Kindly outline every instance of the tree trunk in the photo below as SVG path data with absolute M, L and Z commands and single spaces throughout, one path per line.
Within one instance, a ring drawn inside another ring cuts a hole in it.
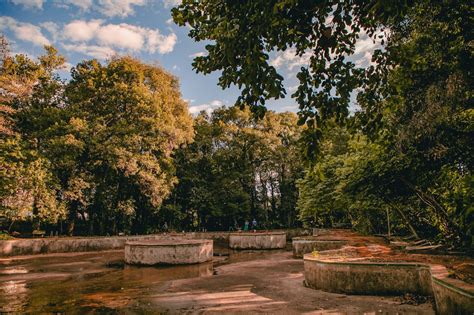
M 461 236 L 458 230 L 449 217 L 447 212 L 442 205 L 437 202 L 434 197 L 429 194 L 424 192 L 413 184 L 406 180 L 405 178 L 400 179 L 410 188 L 413 190 L 420 200 L 432 209 L 433 209 L 435 214 L 439 219 L 443 227 L 445 236 L 449 238 L 458 238 Z
M 389 241 L 391 237 L 391 233 L 390 218 L 390 211 L 388 207 L 386 207 L 387 224 L 387 231 Z
M 412 234 L 416 239 L 420 239 L 420 238 L 416 231 L 408 219 L 405 214 L 399 207 L 393 206 L 393 207 L 401 217 L 407 225 Z

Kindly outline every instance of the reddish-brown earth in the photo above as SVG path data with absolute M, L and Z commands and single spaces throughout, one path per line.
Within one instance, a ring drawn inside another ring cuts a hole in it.
M 352 231 L 344 229 L 334 229 L 328 231 L 328 234 L 314 237 L 315 239 L 324 240 L 347 240 L 349 245 L 337 250 L 329 250 L 319 253 L 321 259 L 327 258 L 333 260 L 338 259 L 342 261 L 346 259 L 360 258 L 362 260 L 376 262 L 414 262 L 430 264 L 437 264 L 445 266 L 454 273 L 459 273 L 459 278 L 463 278 L 468 283 L 474 279 L 474 261 L 473 257 L 448 255 L 417 254 L 404 252 L 403 250 L 398 250 L 391 247 L 388 241 L 381 237 L 368 236 L 364 236 Z

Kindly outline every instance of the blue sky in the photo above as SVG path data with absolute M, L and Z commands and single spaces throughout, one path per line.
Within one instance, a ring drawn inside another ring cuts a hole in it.
M 0 0 L 0 32 L 7 36 L 13 53 L 25 53 L 33 57 L 41 55 L 43 44 L 53 44 L 67 59 L 68 65 L 72 66 L 85 59 L 96 58 L 103 61 L 113 54 L 129 54 L 151 63 L 157 63 L 180 79 L 182 96 L 188 101 L 192 114 L 202 110 L 211 110 L 222 105 L 232 105 L 240 94 L 236 87 L 223 90 L 217 85 L 219 73 L 215 73 L 205 76 L 194 72 L 191 65 L 193 56 L 205 53 L 205 43 L 192 41 L 187 35 L 189 28 L 176 26 L 171 20 L 170 10 L 180 0 Z M 279 52 L 272 55 L 271 62 L 284 77 L 284 81 L 288 95 L 285 99 L 268 102 L 268 108 L 278 111 L 298 111 L 294 100 L 289 96 L 295 90 L 297 83 L 295 76 L 297 70 L 308 62 L 309 55 L 296 57 L 291 49 L 284 52 Z M 367 65 L 375 46 L 369 38 L 363 36 L 356 46 L 355 62 L 361 65 Z

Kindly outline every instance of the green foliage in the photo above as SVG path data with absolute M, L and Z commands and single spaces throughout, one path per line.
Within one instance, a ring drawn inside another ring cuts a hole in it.
M 215 0 L 201 2 L 185 1 L 172 11 L 175 23 L 190 26 L 189 36 L 197 41 L 210 40 L 206 55 L 195 59 L 193 65 L 196 70 L 205 74 L 221 70 L 219 85 L 225 88 L 235 84 L 243 91 L 236 104 L 250 104 L 259 117 L 265 112 L 265 100 L 284 97 L 283 79 L 269 63 L 270 53 L 277 51 L 293 52 L 296 57 L 309 56 L 308 65 L 301 68 L 297 74 L 300 84 L 293 96 L 299 104 L 299 123 L 309 126 L 302 134 L 302 140 L 306 145 L 305 154 L 313 164 L 299 183 L 301 195 L 298 205 L 303 219 L 326 225 L 349 218 L 373 232 L 382 230 L 384 222 L 376 219 L 386 212 L 398 217 L 413 234 L 421 227 L 421 234 L 432 234 L 434 228 L 440 240 L 457 245 L 472 246 L 472 184 L 473 148 L 472 67 L 473 61 L 472 38 L 472 4 L 455 0 L 441 1 L 287 1 L 283 0 L 239 2 Z M 373 39 L 383 38 L 384 49 L 373 52 L 372 65 L 366 69 L 357 68 L 349 57 L 359 36 L 365 32 Z M 339 140 L 334 124 L 342 125 L 348 121 L 353 129 L 344 131 L 352 136 L 341 153 L 332 152 L 324 146 Z M 353 118 L 347 119 L 351 94 L 356 92 L 360 110 Z M 379 37 L 385 29 L 386 36 Z
M 193 136 L 192 121 L 186 104 L 181 98 L 177 79 L 158 67 L 149 65 L 129 57 L 114 58 L 104 65 L 95 60 L 84 61 L 72 69 L 70 82 L 62 82 L 54 72 L 63 65 L 64 59 L 51 47 L 46 47 L 46 54 L 33 61 L 22 55 L 4 57 L 0 79 L 7 92 L 2 96 L 1 175 L 1 215 L 12 220 L 32 219 L 35 224 L 66 220 L 69 225 L 69 232 L 73 233 L 76 217 L 89 218 L 88 231 L 103 234 L 121 231 L 140 232 L 145 228 L 148 218 L 158 211 L 164 198 L 168 196 L 176 182 L 172 153 L 179 147 L 191 141 Z
M 351 135 L 347 129 L 333 126 L 331 135 L 326 137 L 321 143 L 321 157 L 315 165 L 307 170 L 304 178 L 298 181 L 300 196 L 298 200 L 298 207 L 300 219 L 310 226 L 320 226 L 331 227 L 337 224 L 348 223 L 363 232 L 380 232 L 382 223 L 379 219 L 383 209 L 383 203 L 379 196 L 375 195 L 368 183 L 362 183 L 365 179 L 365 171 L 370 168 L 381 153 L 381 147 L 371 143 L 361 134 Z M 355 186 L 360 190 L 354 190 Z
M 57 198 L 60 190 L 59 183 L 53 173 L 51 164 L 48 158 L 44 157 L 41 143 L 42 139 L 38 139 L 39 134 L 25 133 L 25 129 L 46 128 L 51 116 L 51 109 L 48 104 L 43 103 L 52 98 L 62 85 L 53 72 L 64 63 L 64 59 L 56 54 L 56 50 L 51 47 L 46 47 L 46 54 L 40 58 L 38 62 L 33 61 L 23 55 L 17 55 L 13 57 L 6 55 L 2 61 L 0 79 L 3 91 L 0 100 L 0 121 L 1 125 L 0 140 L 0 215 L 12 220 L 19 220 L 30 219 L 36 222 L 55 222 L 64 217 L 66 211 L 63 201 Z M 45 115 L 38 109 L 44 110 Z
M 174 20 L 179 26 L 189 25 L 189 36 L 197 41 L 211 41 L 206 45 L 207 55 L 194 58 L 193 66 L 196 71 L 205 74 L 220 70 L 219 84 L 223 89 L 235 84 L 242 91 L 236 103 L 241 106 L 248 104 L 260 118 L 265 112 L 265 100 L 283 98 L 286 93 L 283 84 L 283 78 L 269 62 L 270 54 L 275 51 L 293 54 L 297 57 L 309 55 L 308 65 L 300 68 L 296 76 L 300 83 L 296 92 L 292 95 L 299 105 L 299 124 L 306 123 L 316 135 L 307 144 L 312 146 L 308 153 L 312 154 L 316 153 L 320 129 L 327 119 L 344 120 L 348 114 L 348 106 L 352 91 L 363 84 L 364 69 L 359 68 L 347 57 L 354 53 L 356 40 L 366 33 L 374 39 L 381 35 L 383 28 L 401 20 L 412 1 L 347 1 L 343 0 L 321 1 L 298 1 L 278 0 L 236 1 L 215 0 L 211 1 L 186 1 L 172 10 Z
M 177 153 L 177 173 L 180 183 L 167 203 L 167 207 L 173 205 L 173 209 L 180 209 L 184 220 L 180 222 L 173 221 L 175 226 L 227 230 L 231 227 L 242 226 L 245 220 L 256 218 L 260 226 L 272 227 L 295 226 L 295 205 L 297 197 L 295 181 L 300 175 L 302 167 L 297 148 L 297 141 L 302 129 L 296 125 L 296 115 L 289 113 L 280 113 L 268 112 L 262 121 L 255 119 L 247 107 L 242 111 L 235 107 L 227 109 L 223 108 L 216 110 L 209 116 L 204 112 L 195 118 L 195 135 L 194 143 Z

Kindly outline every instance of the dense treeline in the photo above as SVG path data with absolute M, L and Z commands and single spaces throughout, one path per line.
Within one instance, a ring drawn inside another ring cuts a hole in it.
M 143 233 L 142 224 L 159 209 L 164 198 L 168 196 L 176 180 L 172 155 L 177 148 L 191 141 L 193 136 L 192 121 L 187 105 L 181 98 L 177 80 L 158 67 L 148 65 L 129 57 L 114 58 L 104 65 L 95 60 L 85 61 L 72 68 L 70 81 L 64 83 L 55 72 L 65 63 L 53 47 L 46 47 L 46 54 L 35 61 L 23 55 L 10 56 L 5 54 L 2 61 L 0 80 L 2 84 L 0 176 L 1 216 L 11 225 L 17 221 L 29 221 L 34 229 L 47 227 L 71 234 L 75 232 L 100 234 L 124 232 Z M 74 228 L 77 221 L 83 226 Z
M 186 103 L 181 99 L 177 80 L 158 67 L 148 65 L 129 57 L 115 57 L 103 65 L 95 60 L 84 61 L 72 68 L 70 81 L 62 81 L 56 73 L 66 61 L 51 47 L 46 47 L 46 54 L 35 61 L 23 55 L 4 55 L 1 67 L 2 96 L 1 103 L 1 219 L 5 229 L 29 231 L 43 229 L 71 234 L 151 233 L 166 228 L 184 230 L 208 229 L 221 230 L 234 229 L 255 218 L 262 227 L 298 226 L 295 208 L 297 197 L 296 181 L 302 175 L 302 164 L 296 147 L 301 128 L 296 124 L 297 116 L 292 113 L 268 113 L 263 121 L 256 119 L 248 109 L 243 111 L 237 108 L 218 109 L 209 116 L 203 112 L 192 120 Z
M 202 229 L 225 230 L 241 227 L 244 221 L 256 219 L 262 228 L 349 225 L 363 232 L 403 234 L 431 238 L 459 247 L 472 248 L 474 228 L 474 185 L 473 168 L 474 110 L 472 101 L 473 65 L 472 11 L 467 3 L 456 1 L 328 1 L 323 3 L 303 1 L 271 1 L 233 2 L 215 0 L 196 3 L 184 3 L 173 10 L 174 21 L 191 26 L 190 36 L 198 40 L 210 39 L 208 55 L 197 57 L 193 65 L 198 72 L 222 71 L 219 83 L 223 88 L 235 84 L 242 88 L 238 107 L 224 108 L 192 118 L 180 96 L 176 79 L 158 67 L 148 65 L 129 57 L 114 58 L 105 64 L 92 60 L 82 62 L 72 69 L 70 81 L 64 82 L 54 73 L 65 62 L 52 47 L 35 62 L 21 55 L 3 57 L 0 80 L 2 86 L 0 116 L 1 214 L 8 222 L 27 221 L 35 228 L 64 223 L 69 233 L 113 234 L 155 232 L 164 226 L 178 230 Z M 265 100 L 284 96 L 283 79 L 268 62 L 271 50 L 284 51 L 294 47 L 296 55 L 309 54 L 309 63 L 296 75 L 300 83 L 293 96 L 301 109 L 298 114 L 265 111 Z M 350 57 L 362 32 L 374 40 L 383 38 L 383 49 L 375 51 L 370 65 L 358 68 Z M 356 95 L 358 109 L 350 113 L 348 106 Z
M 348 128 L 328 128 L 326 143 L 337 143 L 337 148 L 322 152 L 320 160 L 299 184 L 302 196 L 299 202 L 302 218 L 320 217 L 323 211 L 335 211 L 335 215 L 352 216 L 370 232 L 386 231 L 383 222 L 391 219 L 396 231 L 404 230 L 416 236 L 437 237 L 440 241 L 471 247 L 474 230 L 474 185 L 473 168 L 474 112 L 472 101 L 472 48 L 472 37 L 467 26 L 465 7 L 446 2 L 436 5 L 423 1 L 409 10 L 406 19 L 408 23 L 392 25 L 390 41 L 386 47 L 386 53 L 379 56 L 379 66 L 369 69 L 365 89 L 357 98 L 363 109 L 352 118 L 352 135 L 348 138 Z M 328 199 L 326 192 L 332 192 L 332 197 Z M 356 215 L 362 209 L 363 215 Z
M 193 65 L 196 71 L 204 73 L 220 71 L 219 84 L 224 88 L 234 84 L 242 91 L 236 103 L 249 105 L 256 115 L 263 116 L 266 100 L 284 97 L 286 93 L 282 77 L 270 61 L 274 53 L 307 60 L 296 74 L 299 84 L 293 97 L 299 106 L 299 123 L 308 126 L 302 133 L 302 140 L 306 143 L 305 156 L 311 165 L 306 168 L 304 178 L 298 181 L 300 219 L 307 223 L 329 226 L 339 223 L 348 223 L 369 233 L 387 233 L 391 222 L 392 232 L 412 234 L 416 236 L 435 237 L 440 241 L 459 246 L 472 247 L 474 232 L 474 183 L 473 170 L 474 111 L 472 99 L 473 76 L 472 69 L 473 59 L 472 6 L 464 1 L 451 0 L 441 1 L 384 1 L 380 0 L 346 1 L 339 0 L 323 1 L 269 1 L 233 2 L 216 0 L 196 3 L 184 2 L 172 10 L 176 24 L 190 27 L 189 36 L 197 41 L 210 40 L 206 55 L 195 58 Z M 384 47 L 374 51 L 369 65 L 363 66 L 350 57 L 356 52 L 356 44 L 364 35 Z M 356 95 L 358 108 L 353 114 L 348 111 Z
M 295 209 L 297 197 L 296 180 L 302 176 L 303 167 L 297 145 L 302 128 L 296 124 L 297 116 L 293 113 L 280 113 L 268 112 L 262 120 L 256 119 L 247 108 L 241 110 L 235 107 L 218 109 L 209 115 L 203 112 L 194 119 L 195 137 L 194 142 L 185 149 L 177 152 L 176 161 L 178 184 L 171 197 L 165 204 L 162 210 L 166 213 L 166 219 L 176 227 L 222 230 L 236 229 L 243 226 L 245 221 L 251 221 L 255 219 L 261 228 L 294 227 L 298 225 Z

